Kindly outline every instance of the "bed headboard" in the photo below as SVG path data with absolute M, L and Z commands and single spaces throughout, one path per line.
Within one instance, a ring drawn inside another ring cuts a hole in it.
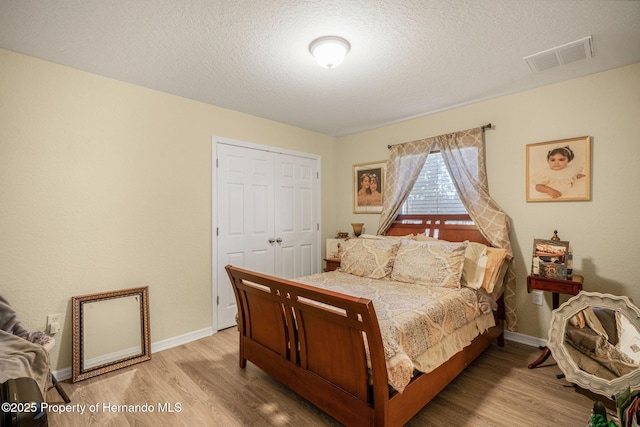
M 490 243 L 484 237 L 468 215 L 435 215 L 414 214 L 410 215 L 399 215 L 391 226 L 384 235 L 391 236 L 405 236 L 411 234 L 424 234 L 428 236 L 448 241 L 458 242 L 467 240 L 482 243 L 490 247 Z

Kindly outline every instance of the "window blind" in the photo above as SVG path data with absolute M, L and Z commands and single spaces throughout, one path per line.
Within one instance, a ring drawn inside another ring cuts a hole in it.
M 420 173 L 408 198 L 403 205 L 401 212 L 403 214 L 468 214 L 460 199 L 440 153 L 432 151 L 429 155 Z

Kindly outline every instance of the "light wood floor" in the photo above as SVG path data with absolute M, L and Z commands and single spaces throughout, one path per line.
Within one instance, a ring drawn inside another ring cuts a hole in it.
M 65 381 L 62 385 L 71 397 L 71 405 L 85 405 L 84 414 L 72 413 L 60 414 L 49 411 L 50 426 L 237 426 L 340 426 L 337 422 L 251 364 L 245 369 L 238 368 L 237 351 L 238 334 L 234 327 L 207 338 L 154 354 L 150 361 L 74 384 Z M 555 378 L 560 371 L 552 358 L 536 369 L 528 370 L 526 366 L 540 354 L 537 348 L 508 341 L 503 349 L 494 344 L 407 424 L 411 426 L 586 426 L 593 401 L 577 391 L 565 381 Z M 64 403 L 53 388 L 47 395 L 48 403 L 53 406 Z M 154 412 L 143 412 L 144 406 L 133 408 L 137 412 L 126 412 L 116 405 L 145 405 Z M 176 412 L 167 412 L 168 407 Z

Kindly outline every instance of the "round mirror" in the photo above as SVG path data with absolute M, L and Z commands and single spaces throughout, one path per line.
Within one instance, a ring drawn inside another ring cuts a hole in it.
M 640 311 L 627 297 L 584 291 L 571 298 L 552 313 L 548 344 L 554 358 L 568 381 L 593 392 L 609 397 L 615 396 L 629 388 L 633 391 L 640 390 Z

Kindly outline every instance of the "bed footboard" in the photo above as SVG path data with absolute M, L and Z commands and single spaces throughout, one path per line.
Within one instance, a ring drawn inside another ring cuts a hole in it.
M 374 425 L 375 411 L 373 403 L 388 401 L 388 392 L 386 368 L 379 327 L 372 302 L 368 299 L 354 297 L 312 287 L 302 284 L 257 273 L 227 265 L 226 269 L 231 280 L 238 305 L 238 325 L 240 336 L 239 365 L 245 368 L 247 359 L 346 425 Z M 373 387 L 369 384 L 367 352 L 370 356 Z

